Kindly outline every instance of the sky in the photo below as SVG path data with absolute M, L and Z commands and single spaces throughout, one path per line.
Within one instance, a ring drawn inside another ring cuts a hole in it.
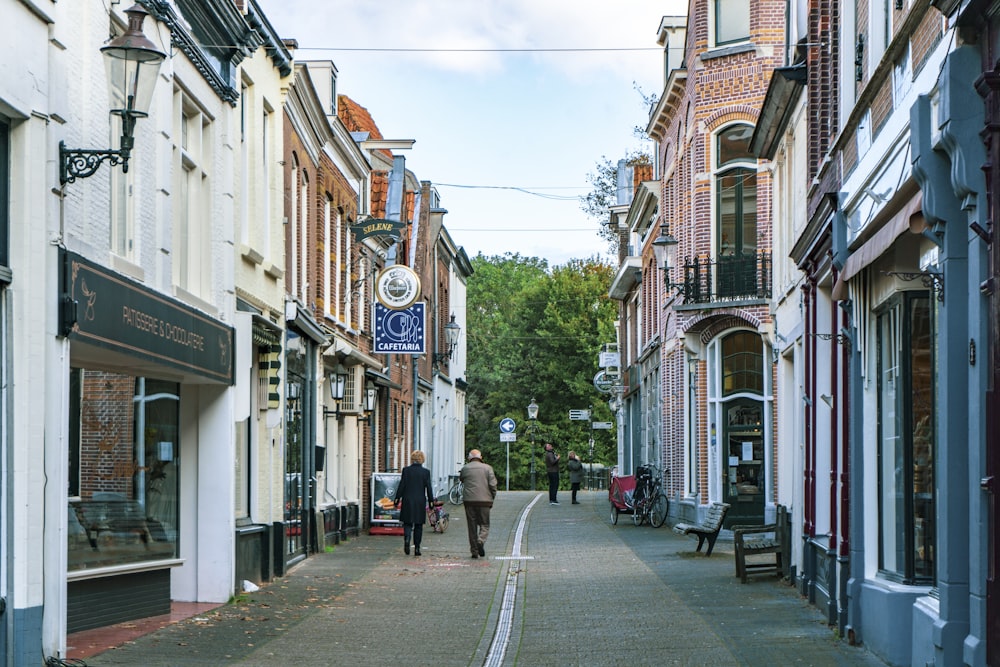
M 645 98 L 661 95 L 664 79 L 662 51 L 655 41 L 662 16 L 685 14 L 685 0 L 257 0 L 279 37 L 298 41 L 297 60 L 330 60 L 338 69 L 338 91 L 368 109 L 385 139 L 415 139 L 413 148 L 402 153 L 416 178 L 433 182 L 440 195 L 446 229 L 470 257 L 510 254 L 548 259 L 550 267 L 592 257 L 615 262 L 597 231 L 601 223 L 583 213 L 579 199 L 594 189 L 586 178 L 605 157 L 614 162 L 636 149 L 652 150 L 650 139 L 635 135 L 635 127 L 646 128 L 649 110 Z

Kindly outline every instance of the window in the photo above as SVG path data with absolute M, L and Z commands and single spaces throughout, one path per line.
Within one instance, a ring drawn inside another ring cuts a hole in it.
M 727 127 L 717 135 L 716 148 L 716 172 L 715 176 L 718 268 L 717 280 L 719 297 L 731 297 L 756 294 L 757 238 L 756 159 L 749 152 L 748 143 L 753 131 L 752 125 L 740 124 Z
M 9 165 L 11 160 L 10 147 L 9 126 L 5 119 L 0 116 L 0 267 L 9 267 L 9 207 L 10 199 L 9 192 L 10 182 Z
M 179 514 L 179 439 L 179 387 L 177 383 L 88 369 L 72 369 L 70 381 L 69 507 L 67 543 L 69 571 L 174 558 L 178 556 Z
M 761 336 L 752 331 L 741 331 L 726 336 L 722 342 L 722 394 L 726 396 L 742 392 L 763 393 L 763 353 Z
M 877 316 L 878 376 L 879 569 L 888 577 L 908 583 L 932 583 L 935 575 L 934 410 L 933 312 L 927 292 L 905 292 Z
M 749 0 L 714 0 L 715 36 L 715 46 L 737 42 L 749 40 L 750 12 L 750 5 Z
M 326 316 L 330 317 L 334 315 L 335 296 L 333 292 L 332 279 L 332 274 L 335 270 L 335 247 L 333 243 L 333 228 L 336 223 L 331 219 L 333 214 L 331 198 L 329 194 L 324 197 L 323 210 L 323 235 L 326 257 L 323 263 L 323 282 L 322 297 L 324 304 L 324 311 Z
M 212 161 L 211 150 L 212 145 L 210 120 L 179 88 L 174 95 L 174 118 L 175 140 L 173 150 L 175 190 L 177 197 L 174 207 L 174 245 L 173 260 L 174 282 L 177 286 L 195 296 L 203 297 L 209 293 L 211 281 L 210 220 L 210 185 L 208 168 Z

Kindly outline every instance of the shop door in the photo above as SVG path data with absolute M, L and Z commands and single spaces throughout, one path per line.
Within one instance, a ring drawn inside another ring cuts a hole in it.
M 722 480 L 723 492 L 723 502 L 730 504 L 724 525 L 727 528 L 733 525 L 747 524 L 752 525 L 764 523 L 765 455 L 762 428 L 762 406 L 759 401 L 741 399 L 726 404 L 725 413 L 726 417 L 722 442 L 725 443 Z
M 289 330 L 286 354 L 287 373 L 286 380 L 286 423 L 285 434 L 284 509 L 285 555 L 286 564 L 291 564 L 305 555 L 308 518 L 307 511 L 308 476 L 306 472 L 306 417 L 305 413 L 308 399 L 308 392 L 303 338 Z

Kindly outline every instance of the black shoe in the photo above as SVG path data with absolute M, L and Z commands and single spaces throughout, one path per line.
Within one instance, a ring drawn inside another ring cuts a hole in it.
M 410 545 L 409 541 L 404 541 L 404 553 L 407 555 L 411 554 L 410 553 Z
M 478 542 L 478 555 L 482 557 L 485 557 L 485 552 L 484 545 L 481 541 L 479 544 Z
M 421 555 L 421 551 L 419 546 L 415 546 L 415 556 L 419 556 Z
M 582 504 L 579 502 L 574 500 L 571 504 Z
M 471 556 L 472 559 L 476 559 L 479 557 L 478 554 L 479 553 L 472 553 Z

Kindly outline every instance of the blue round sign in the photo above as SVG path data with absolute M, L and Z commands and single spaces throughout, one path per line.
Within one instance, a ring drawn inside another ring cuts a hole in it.
M 514 420 L 510 418 L 505 418 L 500 421 L 499 425 L 501 433 L 511 433 L 515 431 L 516 426 Z

